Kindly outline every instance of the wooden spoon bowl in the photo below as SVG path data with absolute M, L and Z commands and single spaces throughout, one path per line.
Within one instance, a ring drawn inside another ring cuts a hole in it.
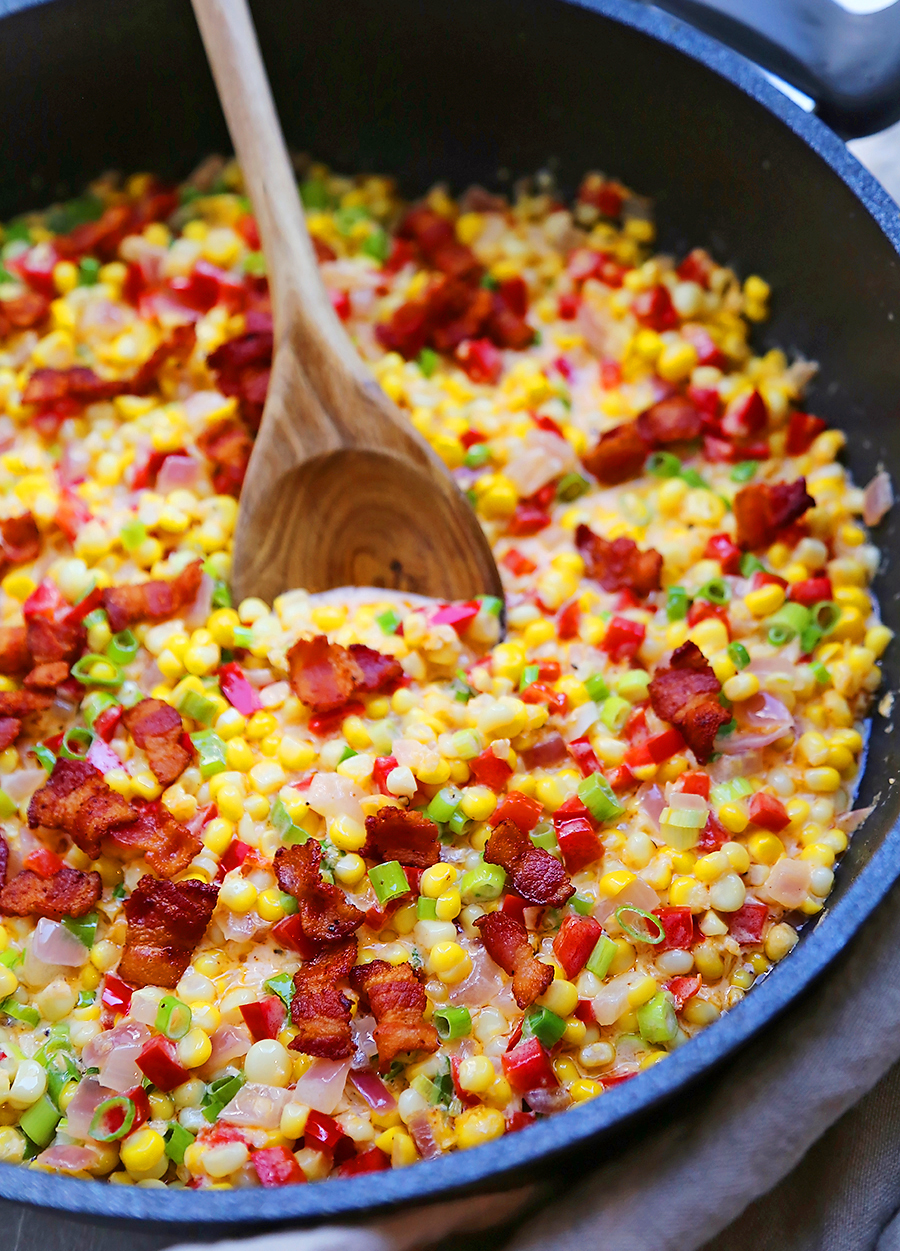
M 302 587 L 313 592 L 348 585 L 372 585 L 448 599 L 466 599 L 482 593 L 503 597 L 501 581 L 488 543 L 470 506 L 444 465 L 379 387 L 345 333 L 321 281 L 246 0 L 193 0 L 193 5 L 258 226 L 269 275 L 275 335 L 273 367 L 264 411 L 242 492 L 235 539 L 232 581 L 237 600 L 254 594 L 268 601 L 287 589 Z

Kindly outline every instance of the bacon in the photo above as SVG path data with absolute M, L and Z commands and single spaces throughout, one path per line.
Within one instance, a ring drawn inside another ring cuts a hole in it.
M 367 842 L 361 852 L 364 857 L 381 861 L 398 861 L 403 865 L 421 868 L 426 868 L 440 861 L 439 830 L 437 824 L 422 813 L 412 810 L 393 807 L 383 807 L 374 814 L 366 817 Z
M 72 662 L 82 648 L 85 638 L 85 631 L 80 618 L 76 615 L 66 615 L 54 620 L 40 613 L 27 615 L 26 626 L 27 645 L 34 666 L 60 662 Z
M 33 916 L 59 921 L 66 916 L 79 917 L 91 911 L 99 901 L 102 891 L 102 880 L 98 872 L 86 873 L 64 866 L 47 879 L 25 868 L 0 890 L 0 914 L 22 917 Z
M 202 848 L 202 838 L 177 821 L 159 802 L 137 804 L 137 820 L 109 831 L 113 851 L 142 853 L 151 867 L 161 878 L 171 878 L 186 868 Z
M 338 983 L 348 978 L 357 956 L 357 942 L 354 938 L 339 946 L 322 952 L 312 960 L 304 963 L 294 976 L 294 993 L 291 1004 L 291 1020 L 299 1032 L 289 1045 L 290 1049 L 326 1059 L 339 1060 L 352 1054 L 353 1046 L 350 1027 L 351 1003 L 339 988 Z
M 737 525 L 736 541 L 745 551 L 770 546 L 776 539 L 779 531 L 796 521 L 810 508 L 815 507 L 815 500 L 807 492 L 805 478 L 801 477 L 793 482 L 751 484 L 738 491 L 734 500 L 734 512 Z
M 23 679 L 25 687 L 30 690 L 43 692 L 54 691 L 69 678 L 69 666 L 65 661 L 61 660 L 41 664 L 32 669 Z
M 299 639 L 287 654 L 290 684 L 295 694 L 316 713 L 330 712 L 346 704 L 356 693 L 375 693 L 400 680 L 404 672 L 397 661 L 363 645 L 353 644 L 349 649 L 328 641 L 324 634 L 310 639 Z
M 649 687 L 651 702 L 656 715 L 678 727 L 700 763 L 705 763 L 712 753 L 714 739 L 720 727 L 731 719 L 731 715 L 720 703 L 717 697 L 721 689 L 721 684 L 701 651 L 693 642 L 686 642 L 673 652 L 668 667 L 657 670 Z
M 182 743 L 184 728 L 181 716 L 175 708 L 159 699 L 145 698 L 124 712 L 122 718 L 123 723 L 137 745 L 145 751 L 152 771 L 163 786 L 169 786 L 181 775 L 191 762 L 192 754 Z
M 276 852 L 273 866 L 280 889 L 297 899 L 300 925 L 304 935 L 312 944 L 331 944 L 341 942 L 355 932 L 364 921 L 365 914 L 349 902 L 341 889 L 324 881 L 320 875 L 321 845 L 311 837 L 306 843 L 280 848 Z
M 686 396 L 675 395 L 658 402 L 640 414 L 637 420 L 637 430 L 646 443 L 652 445 L 695 439 L 702 433 L 702 418 L 700 412 Z
M 20 690 L 15 691 L 0 691 L 0 717 L 12 717 L 22 719 L 32 713 L 44 710 L 50 706 L 53 698 L 42 693 Z
M 161 366 L 171 357 L 185 357 L 192 351 L 196 338 L 195 328 L 191 326 L 174 327 L 170 339 L 160 345 L 132 376 L 121 379 L 103 379 L 90 368 L 79 366 L 64 370 L 42 368 L 34 371 L 28 380 L 23 392 L 23 403 L 51 407 L 70 401 L 82 405 L 110 399 L 120 394 L 143 395 L 151 389 Z
M 0 751 L 3 751 L 15 741 L 21 730 L 21 721 L 15 718 L 9 717 L 0 717 Z
M 0 673 L 7 675 L 14 675 L 29 669 L 32 664 L 31 655 L 27 642 L 26 626 L 0 626 Z
M 659 589 L 663 557 L 654 549 L 640 550 L 634 541 L 623 536 L 609 541 L 591 531 L 587 525 L 581 524 L 576 529 L 575 544 L 585 561 L 586 574 L 600 583 L 603 588 L 610 592 L 628 590 L 643 597 Z
M 32 796 L 28 811 L 29 828 L 42 827 L 64 830 L 92 860 L 98 857 L 102 840 L 114 826 L 133 822 L 137 814 L 132 805 L 108 786 L 98 771 L 87 761 L 76 761 L 59 758 L 56 762 L 47 783 Z
M 389 1068 L 398 1053 L 419 1051 L 436 1052 L 440 1044 L 436 1028 L 423 1020 L 427 997 L 416 972 L 408 962 L 394 966 L 383 960 L 376 960 L 367 964 L 354 966 L 350 975 L 351 984 L 371 1010 L 377 1022 L 373 1035 L 378 1050 L 379 1066 L 383 1072 Z
M 207 357 L 207 365 L 213 371 L 220 391 L 239 400 L 243 417 L 254 431 L 258 429 L 269 381 L 273 349 L 273 334 L 271 330 L 250 330 L 243 335 L 224 343 Z
M 120 978 L 135 986 L 152 985 L 174 989 L 189 964 L 194 950 L 206 933 L 218 896 L 218 886 L 193 879 L 177 883 L 159 880 L 145 874 L 125 902 L 124 907 L 127 925 L 125 948 L 117 971 Z
M 202 578 L 202 562 L 198 561 L 189 565 L 172 580 L 155 580 L 137 584 L 107 588 L 102 592 L 103 602 L 113 632 L 119 632 L 141 621 L 160 621 L 172 616 L 191 603 L 196 597 Z
M 530 904 L 561 907 L 575 892 L 562 864 L 545 849 L 535 847 L 528 835 L 509 819 L 503 819 L 496 825 L 484 849 L 484 862 L 500 865 L 510 876 L 515 893 Z
M 4 836 L 0 833 L 0 886 L 5 884 L 9 857 L 9 848 Z
M 45 319 L 49 312 L 49 301 L 43 296 L 31 291 L 27 291 L 15 298 L 0 301 L 0 316 L 13 327 L 17 329 L 27 329 L 35 326 Z
M 597 479 L 601 484 L 609 486 L 620 484 L 640 473 L 649 450 L 648 446 L 643 439 L 635 422 L 629 422 L 620 425 L 602 435 L 596 445 L 582 457 L 583 464 Z
M 35 560 L 40 553 L 40 536 L 33 516 L 30 511 L 19 516 L 0 520 L 0 563 L 19 564 Z
M 523 923 L 511 914 L 503 911 L 496 911 L 479 917 L 474 923 L 481 931 L 483 945 L 491 959 L 513 978 L 512 987 L 514 997 L 519 1007 L 525 1009 L 546 991 L 553 980 L 553 968 L 537 959 Z
M 226 419 L 201 432 L 197 440 L 198 447 L 212 463 L 213 469 L 212 477 L 214 489 L 219 493 L 238 496 L 245 476 L 252 447 L 252 441 L 247 431 L 238 421 Z

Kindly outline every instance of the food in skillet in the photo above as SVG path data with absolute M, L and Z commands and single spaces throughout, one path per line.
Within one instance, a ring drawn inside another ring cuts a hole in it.
M 506 202 L 475 188 L 457 204 L 440 188 L 409 208 L 383 178 L 342 179 L 311 166 L 302 188 L 324 279 L 339 314 L 386 390 L 454 472 L 489 534 L 506 583 L 508 632 L 501 642 L 499 601 L 445 604 L 362 591 L 231 604 L 227 578 L 237 499 L 265 396 L 273 337 L 262 255 L 236 168 L 213 163 L 177 192 L 143 175 L 6 227 L 0 300 L 0 529 L 3 564 L 0 637 L 0 1159 L 139 1186 L 274 1186 L 396 1167 L 489 1141 L 634 1078 L 730 1008 L 796 943 L 798 927 L 821 911 L 858 815 L 851 811 L 867 712 L 889 637 L 867 588 L 879 560 L 865 528 L 891 505 L 886 475 L 860 491 L 836 460 L 845 438 L 802 407 L 811 365 L 748 347 L 748 323 L 765 320 L 769 288 L 759 276 L 739 280 L 700 249 L 681 259 L 655 255 L 648 206 L 617 183 L 589 174 L 571 212 L 539 183 Z

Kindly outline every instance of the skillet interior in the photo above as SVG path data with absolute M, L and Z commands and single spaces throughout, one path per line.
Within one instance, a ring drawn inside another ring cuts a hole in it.
M 585 170 L 599 167 L 655 198 L 662 250 L 704 244 L 742 273 L 761 272 L 774 285 L 773 317 L 760 334 L 760 346 L 782 345 L 822 362 L 809 406 L 849 432 L 849 460 L 858 483 L 865 483 L 880 463 L 900 464 L 895 362 L 900 358 L 900 229 L 892 201 L 828 130 L 781 97 L 746 62 L 667 16 L 626 0 L 491 0 L 457 0 L 451 7 L 432 0 L 357 0 L 345 7 L 327 0 L 257 0 L 254 13 L 288 141 L 343 170 L 394 172 L 410 195 L 443 177 L 459 189 L 475 180 L 493 187 L 549 164 L 569 195 Z M 91 1216 L 190 1225 L 190 1237 L 213 1236 L 229 1224 L 312 1219 L 498 1185 L 595 1163 L 638 1127 L 802 993 L 868 914 L 900 871 L 898 745 L 883 718 L 876 718 L 860 805 L 880 795 L 879 810 L 854 839 L 841 866 L 828 911 L 784 964 L 722 1021 L 641 1079 L 526 1132 L 413 1169 L 273 1192 L 179 1193 L 102 1186 L 0 1165 L 0 1196 Z M 229 146 L 187 0 L 53 0 L 7 0 L 0 30 L 0 216 L 42 205 L 77 190 L 102 168 L 148 169 L 183 177 L 203 154 Z M 887 624 L 900 631 L 900 595 L 889 590 L 891 562 L 900 535 L 890 519 L 877 534 L 889 570 L 875 582 Z M 897 687 L 897 647 L 885 661 L 885 688 Z

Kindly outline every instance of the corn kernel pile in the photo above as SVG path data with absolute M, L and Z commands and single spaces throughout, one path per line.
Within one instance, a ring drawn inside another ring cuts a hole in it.
M 439 186 L 423 202 L 479 264 L 478 289 L 515 307 L 531 344 L 500 347 L 492 331 L 388 346 L 401 307 L 428 299 L 436 266 L 397 229 L 405 210 L 388 178 L 343 178 L 311 165 L 301 189 L 333 305 L 382 386 L 456 476 L 489 536 L 505 583 L 506 608 L 487 597 L 456 609 L 377 592 L 230 601 L 228 583 L 237 501 L 203 450 L 203 434 L 227 422 L 252 435 L 266 381 L 227 386 L 208 358 L 266 323 L 265 265 L 237 168 L 212 161 L 144 222 L 81 256 L 55 244 L 111 209 L 145 205 L 161 192 L 149 175 L 98 181 L 80 201 L 10 222 L 3 235 L 0 310 L 10 308 L 0 349 L 0 519 L 31 511 L 42 538 L 38 559 L 7 566 L 0 596 L 0 625 L 20 624 L 24 602 L 49 580 L 72 605 L 96 588 L 173 577 L 200 557 L 206 577 L 196 606 L 168 620 L 134 626 L 137 654 L 104 674 L 95 666 L 0 753 L 1 827 L 17 869 L 44 846 L 69 867 L 100 872 L 104 890 L 94 914 L 63 925 L 84 944 L 80 963 L 49 965 L 35 953 L 35 918 L 0 916 L 0 1160 L 127 1185 L 224 1188 L 349 1175 L 483 1144 L 641 1074 L 730 1008 L 797 943 L 797 927 L 823 909 L 854 823 L 850 813 L 879 659 L 892 638 L 867 588 L 880 559 L 861 521 L 864 498 L 838 460 L 845 436 L 815 425 L 802 451 L 788 452 L 790 422 L 815 367 L 775 350 L 754 356 L 748 324 L 766 319 L 770 288 L 758 275 L 740 279 L 700 251 L 681 261 L 653 253 L 654 228 L 646 202 L 598 175 L 588 176 L 571 211 L 540 178 L 507 203 L 476 189 L 457 203 Z M 48 739 L 144 694 L 173 705 L 204 748 L 165 790 L 120 722 L 108 745 L 119 761 L 103 776 L 124 798 L 156 802 L 202 836 L 202 850 L 180 877 L 220 886 L 213 919 L 176 988 L 127 988 L 115 974 L 127 935 L 123 904 L 149 867 L 105 852 L 93 862 L 66 835 L 27 827 L 28 802 L 54 762 Z M 365 913 L 357 959 L 417 969 L 442 1041 L 434 1054 L 405 1054 L 379 1075 L 370 1017 L 353 1004 L 354 1056 L 344 1064 L 292 1050 L 291 979 L 302 960 L 275 932 L 298 904 L 278 887 L 271 863 L 279 847 L 319 839 L 324 873 Z M 738 458 L 714 454 L 715 438 L 677 445 L 616 486 L 601 485 L 582 463 L 599 437 L 675 393 L 730 413 L 754 396 L 764 422 Z M 291 644 L 320 634 L 339 645 L 363 644 L 399 661 L 405 680 L 337 717 L 313 719 L 287 680 Z M 104 1033 L 138 1021 L 166 1035 L 187 1078 L 167 1092 L 140 1080 L 124 1089 L 126 1124 L 73 1116 Z M 655 715 L 647 693 L 654 674 L 687 641 L 706 657 L 732 717 L 705 763 Z M 440 825 L 441 857 L 412 889 L 387 891 L 364 856 L 365 820 L 386 806 L 423 808 Z M 484 853 L 495 815 L 532 811 L 531 842 L 567 862 L 574 893 L 562 909 L 524 904 Z M 711 538 L 735 536 L 734 498 L 742 486 L 803 478 L 815 505 L 764 549 L 720 560 Z M 102 379 L 130 378 L 178 326 L 196 329 L 190 353 L 166 360 L 142 393 L 39 408 L 23 399 L 35 371 L 90 368 Z M 520 918 L 554 980 L 523 1013 L 475 922 L 501 908 Z M 661 588 L 642 598 L 592 579 L 575 532 L 585 526 L 608 541 L 625 538 L 662 555 Z M 585 864 L 567 858 L 563 815 L 581 807 L 598 831 L 603 855 Z M 792 587 L 830 580 L 817 634 L 790 615 Z M 259 696 L 250 716 L 228 702 L 217 675 L 236 661 Z M 284 1005 L 274 1036 L 251 1038 L 241 1008 L 278 996 Z M 116 641 L 104 612 L 89 615 L 87 651 L 101 658 Z M 563 941 L 587 917 L 602 926 L 578 962 Z M 11 311 L 31 291 L 45 299 L 46 314 L 23 328 Z M 193 475 L 179 480 L 166 458 L 190 459 Z

